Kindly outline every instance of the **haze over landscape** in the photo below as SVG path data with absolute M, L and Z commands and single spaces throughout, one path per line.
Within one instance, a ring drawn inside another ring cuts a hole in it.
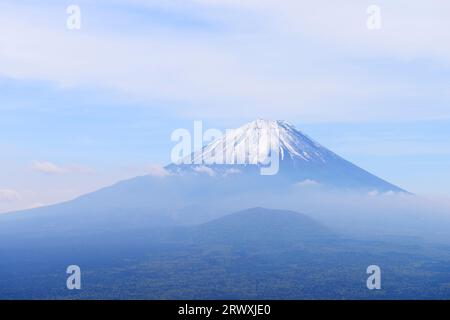
M 0 5 L 0 252 L 0 299 L 362 299 L 450 299 L 450 138 L 450 34 L 449 5 L 441 1 L 381 1 L 374 7 L 370 2 L 351 0 L 344 4 L 325 1 L 235 1 L 79 0 L 72 7 L 55 0 L 3 1 Z M 79 265 L 83 273 L 83 290 L 67 290 L 65 270 L 70 265 Z M 366 268 L 372 264 L 381 267 L 383 278 L 381 289 L 368 290 Z M 370 26 L 375 11 L 382 15 L 376 29 Z
M 255 120 L 216 139 L 177 163 L 169 164 L 156 175 L 144 175 L 125 180 L 67 202 L 1 215 L 0 220 L 1 285 L 0 298 L 97 298 L 182 299 L 267 298 L 272 299 L 339 298 L 442 298 L 450 294 L 442 280 L 450 271 L 445 266 L 448 258 L 450 220 L 445 207 L 439 207 L 381 179 L 345 160 L 296 129 L 286 121 Z M 387 289 L 371 296 L 361 285 L 357 269 L 375 262 L 389 271 Z M 89 275 L 87 289 L 74 294 L 59 287 L 58 270 L 75 260 Z M 325 269 L 346 274 L 351 277 L 336 287 L 335 279 L 325 275 Z M 267 176 L 260 172 L 275 159 L 272 154 L 277 156 L 276 171 Z M 317 285 L 334 287 L 325 291 L 317 289 Z M 423 272 L 433 272 L 431 279 L 423 277 Z M 402 271 L 407 265 L 411 273 Z M 229 162 L 222 162 L 227 154 Z M 349 251 L 353 257 L 344 257 Z M 430 281 L 438 287 L 430 287 Z

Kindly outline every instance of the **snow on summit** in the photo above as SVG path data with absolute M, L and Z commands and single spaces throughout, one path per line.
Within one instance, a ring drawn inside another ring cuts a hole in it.
M 326 160 L 332 153 L 298 130 L 289 122 L 280 120 L 263 120 L 259 119 L 248 123 L 236 129 L 230 130 L 223 136 L 217 139 L 199 151 L 195 152 L 193 156 L 193 163 L 199 163 L 202 161 L 207 164 L 267 164 L 270 158 L 272 152 L 279 153 L 280 159 L 300 159 L 304 161 L 311 161 L 326 162 Z

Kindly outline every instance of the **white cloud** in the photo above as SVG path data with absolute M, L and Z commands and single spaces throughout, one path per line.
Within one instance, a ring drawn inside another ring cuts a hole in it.
M 350 51 L 357 54 L 363 51 L 367 54 L 373 55 L 384 54 L 406 59 L 425 57 L 431 57 L 449 63 L 450 51 L 450 22 L 448 18 L 450 3 L 444 0 L 432 0 L 425 2 L 418 0 L 400 0 L 394 1 L 380 0 L 375 3 L 381 8 L 382 28 L 378 31 L 369 31 L 366 26 L 367 16 L 367 8 L 374 2 L 357 0 L 348 0 L 344 2 L 323 0 L 317 0 L 313 2 L 304 0 L 283 0 L 279 1 L 265 0 L 194 0 L 194 2 L 215 7 L 232 7 L 238 10 L 250 10 L 256 13 L 267 17 L 266 24 L 273 29 L 283 33 L 298 33 L 314 38 L 319 41 L 331 41 L 340 46 L 335 49 Z
M 43 173 L 50 174 L 57 174 L 55 175 L 63 174 L 67 172 L 66 169 L 63 168 L 53 163 L 46 161 L 41 162 L 39 161 L 35 161 L 32 166 L 33 170 Z
M 376 196 L 380 197 L 384 196 L 385 197 L 391 197 L 395 196 L 400 198 L 401 197 L 405 198 L 406 199 L 411 197 L 411 195 L 407 193 L 403 192 L 397 192 L 391 191 L 381 192 L 377 190 L 373 190 L 369 192 L 368 191 L 368 196 L 372 197 L 376 197 Z
M 211 168 L 204 166 L 198 166 L 193 169 L 193 170 L 198 173 L 204 173 L 212 177 L 216 175 L 216 172 Z
M 58 175 L 71 173 L 80 174 L 92 174 L 96 172 L 87 166 L 72 164 L 65 166 L 61 166 L 48 161 L 35 161 L 32 166 L 32 169 L 38 172 L 47 174 Z
M 320 183 L 314 180 L 310 179 L 306 179 L 302 181 L 295 184 L 296 186 L 303 187 L 317 186 L 321 184 Z
M 153 164 L 147 166 L 145 171 L 146 171 L 148 175 L 158 177 L 165 177 L 170 175 L 170 172 L 165 169 L 164 166 L 158 165 L 153 165 Z
M 12 5 L 0 8 L 0 75 L 15 78 L 49 81 L 63 87 L 88 86 L 100 88 L 146 103 L 163 101 L 180 114 L 195 117 L 258 117 L 312 120 L 339 120 L 414 119 L 450 117 L 450 110 L 445 103 L 432 103 L 423 108 L 412 107 L 407 103 L 400 103 L 396 106 L 370 103 L 383 96 L 389 101 L 395 98 L 438 97 L 449 101 L 448 84 L 429 85 L 426 78 L 401 74 L 389 75 L 377 74 L 377 66 L 363 61 L 392 59 L 407 64 L 415 59 L 430 59 L 444 66 L 450 65 L 450 20 L 446 17 L 450 4 L 440 1 L 380 1 L 383 18 L 383 26 L 379 33 L 368 31 L 365 24 L 367 3 L 359 1 L 334 2 L 322 0 L 312 2 L 293 0 L 276 1 L 260 0 L 216 0 L 178 1 L 174 2 L 135 0 L 134 5 L 160 6 L 187 16 L 196 16 L 223 25 L 224 31 L 186 30 L 181 27 L 165 28 L 152 24 L 150 30 L 134 23 L 126 13 L 117 18 L 130 19 L 131 30 L 121 32 L 84 25 L 81 30 L 72 32 L 65 29 L 65 24 L 57 25 L 65 11 L 42 8 L 37 16 L 34 10 Z M 86 6 L 91 20 L 107 24 L 92 6 Z M 108 12 L 108 7 L 99 7 L 99 11 Z M 235 29 L 237 18 L 240 29 Z
M 11 201 L 15 201 L 20 199 L 20 196 L 18 192 L 14 190 L 8 189 L 0 189 L 0 201 L 10 202 Z

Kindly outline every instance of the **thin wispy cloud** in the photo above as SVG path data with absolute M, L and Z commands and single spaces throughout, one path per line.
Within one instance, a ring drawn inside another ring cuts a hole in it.
M 216 173 L 213 169 L 206 166 L 199 166 L 194 168 L 194 171 L 201 174 L 206 174 L 211 177 L 216 175 Z
M 170 3 L 159 1 L 132 1 L 132 7 L 154 8 L 191 18 L 218 24 L 221 28 L 210 26 L 191 29 L 175 20 L 171 26 L 153 21 L 130 25 L 124 34 L 104 19 L 105 15 L 115 21 L 132 21 L 134 16 L 126 10 L 115 12 L 102 1 L 98 8 L 81 1 L 80 6 L 89 19 L 79 31 L 67 31 L 63 23 L 56 24 L 65 17 L 64 7 L 49 7 L 37 16 L 33 10 L 11 5 L 0 10 L 0 26 L 2 30 L 0 72 L 4 76 L 23 79 L 37 79 L 65 87 L 89 86 L 109 90 L 136 101 L 156 103 L 181 115 L 192 117 L 254 117 L 255 113 L 268 118 L 279 117 L 318 121 L 344 120 L 411 119 L 450 117 L 448 85 L 437 78 L 429 79 L 427 68 L 408 70 L 410 60 L 419 59 L 448 68 L 450 52 L 449 37 L 450 22 L 444 16 L 436 15 L 436 10 L 442 3 L 438 1 L 424 3 L 396 2 L 382 2 L 383 28 L 375 33 L 366 29 L 366 11 L 368 4 L 353 0 L 345 4 L 320 1 L 313 4 L 303 1 L 195 1 Z M 399 72 L 393 73 L 390 65 L 372 63 L 373 59 L 395 59 L 399 64 Z M 415 102 L 428 99 L 429 95 L 434 97 L 426 108 L 418 108 Z M 240 30 L 233 28 L 237 18 L 243 16 L 239 22 Z M 410 72 L 418 73 L 411 81 Z M 127 1 L 116 1 L 126 7 Z M 399 101 L 393 107 L 391 101 Z
M 0 201 L 3 202 L 8 202 L 15 201 L 20 199 L 20 196 L 18 192 L 14 190 L 10 189 L 0 189 Z
M 85 174 L 92 174 L 96 172 L 94 170 L 86 166 L 74 164 L 63 166 L 58 165 L 48 161 L 35 161 L 32 166 L 32 170 L 39 172 L 52 175 L 59 175 L 72 173 Z
M 37 161 L 33 163 L 32 167 L 35 171 L 47 174 L 55 174 L 57 175 L 66 173 L 65 169 L 53 163 L 46 161 Z
M 316 186 L 320 185 L 320 183 L 314 180 L 310 179 L 306 179 L 304 180 L 299 182 L 294 186 L 303 187 L 307 187 Z
M 165 169 L 164 166 L 160 165 L 152 164 L 147 166 L 146 165 L 145 170 L 146 174 L 156 177 L 165 177 L 170 175 L 170 172 Z

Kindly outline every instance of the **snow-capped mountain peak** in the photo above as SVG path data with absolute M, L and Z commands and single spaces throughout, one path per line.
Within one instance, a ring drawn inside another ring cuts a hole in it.
M 218 138 L 200 150 L 195 152 L 192 159 L 194 163 L 217 164 L 267 164 L 274 152 L 279 154 L 280 160 L 295 159 L 306 161 L 314 161 L 325 162 L 332 153 L 300 131 L 287 121 L 279 120 L 265 120 L 259 119 L 248 123 L 236 129 L 228 130 L 224 136 Z

